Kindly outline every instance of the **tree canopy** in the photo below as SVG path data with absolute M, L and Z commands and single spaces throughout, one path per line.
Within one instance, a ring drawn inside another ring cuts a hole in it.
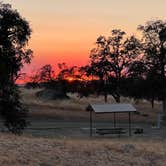
M 117 29 L 115 29 L 111 31 L 111 36 L 107 37 L 103 36 L 98 37 L 96 43 L 97 47 L 92 50 L 90 56 L 91 61 L 90 64 L 88 72 L 92 74 L 99 77 L 101 81 L 102 80 L 105 80 L 106 83 L 109 79 L 109 81 L 112 86 L 112 88 L 111 92 L 110 92 L 117 102 L 120 102 L 120 91 L 121 79 L 127 77 L 129 74 L 130 69 L 135 61 L 138 61 L 139 57 L 140 49 L 141 45 L 139 40 L 134 36 L 127 37 L 125 32 L 121 30 Z M 109 89 L 105 89 L 106 92 Z
M 27 116 L 27 111 L 22 105 L 19 99 L 19 92 L 16 84 L 15 83 L 15 79 L 18 75 L 24 64 L 25 63 L 30 63 L 32 56 L 32 51 L 26 47 L 31 35 L 31 30 L 28 22 L 21 16 L 17 10 L 12 9 L 11 5 L 7 4 L 0 3 L 0 112 L 1 116 L 4 120 L 4 124 L 8 129 L 10 131 L 14 133 L 21 133 L 24 128 L 27 124 L 26 118 Z
M 147 68 L 146 72 L 146 76 L 147 80 L 149 83 L 149 92 L 151 92 L 151 96 L 156 99 L 162 100 L 163 102 L 163 106 L 166 112 L 166 21 L 158 20 L 151 20 L 153 21 L 148 21 L 144 26 L 142 25 L 138 26 L 138 30 L 142 31 L 143 37 L 143 47 L 142 51 L 144 55 L 144 59 L 146 68 Z

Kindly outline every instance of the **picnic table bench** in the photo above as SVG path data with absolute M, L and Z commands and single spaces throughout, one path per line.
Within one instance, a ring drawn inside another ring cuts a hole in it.
M 143 134 L 144 133 L 143 128 L 134 128 L 135 132 L 134 130 L 134 134 Z
M 121 134 L 125 134 L 126 132 L 127 131 L 123 128 L 99 128 L 101 129 L 96 129 L 96 133 L 100 135 L 111 134 L 118 134 L 120 137 Z

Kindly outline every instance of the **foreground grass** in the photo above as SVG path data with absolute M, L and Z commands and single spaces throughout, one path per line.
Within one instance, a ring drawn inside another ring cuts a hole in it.
M 19 137 L 11 135 L 0 134 L 0 165 L 3 166 L 38 166 L 94 166 L 92 165 L 101 166 L 124 166 L 128 165 L 141 166 L 165 166 L 166 160 L 166 141 L 155 141 L 151 140 L 147 142 L 146 140 L 136 140 L 131 138 L 125 139 L 107 139 L 85 140 L 68 140 L 64 139 L 60 140 L 56 139 L 50 139 L 27 137 L 23 136 Z

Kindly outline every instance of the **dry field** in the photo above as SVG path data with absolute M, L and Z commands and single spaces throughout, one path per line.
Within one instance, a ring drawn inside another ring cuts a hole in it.
M 23 136 L 19 137 L 11 135 L 0 135 L 0 165 L 3 166 L 165 166 L 166 162 L 166 141 L 156 141 L 141 139 L 138 140 L 130 138 L 131 139 L 113 139 L 111 140 L 107 139 L 83 140 L 73 139 L 75 140 L 67 139 L 50 139 L 27 137 Z
M 30 121 L 31 125 L 29 128 L 28 133 L 34 136 L 55 137 L 80 138 L 88 138 L 89 136 L 88 127 L 89 129 L 89 112 L 85 110 L 89 103 L 104 103 L 103 96 L 95 97 L 97 96 L 91 96 L 87 98 L 78 98 L 76 94 L 70 94 L 70 100 L 48 100 L 35 97 L 37 96 L 34 94 L 42 89 L 29 89 L 21 88 L 22 100 L 24 104 L 26 104 L 29 109 Z M 154 110 L 152 109 L 150 103 L 146 101 L 137 101 L 136 103 L 130 99 L 126 98 L 122 98 L 122 103 L 132 103 L 136 107 L 140 114 L 132 114 L 132 122 L 133 132 L 135 131 L 134 128 L 144 128 L 144 135 L 140 135 L 139 137 L 146 137 L 155 139 L 162 138 L 162 139 L 166 137 L 166 130 L 165 126 L 160 129 L 156 129 L 155 126 L 157 126 L 158 113 L 161 111 L 161 104 L 156 102 Z M 95 123 L 94 128 L 109 127 L 113 126 L 113 114 L 107 114 L 97 115 L 93 115 Z M 117 123 L 117 127 L 122 127 L 128 129 L 128 114 L 122 113 L 116 115 Z M 114 103 L 114 100 L 109 95 L 109 103 Z
M 79 120 L 84 119 L 84 120 L 89 118 L 89 114 L 86 110 L 85 112 L 87 106 L 91 103 L 104 103 L 104 101 L 103 96 L 98 96 L 100 97 L 93 96 L 86 98 L 81 98 L 81 99 L 77 97 L 77 94 L 67 94 L 70 96 L 70 100 L 46 100 L 39 98 L 36 97 L 35 93 L 41 90 L 42 89 L 30 89 L 20 88 L 22 96 L 22 99 L 23 103 L 27 105 L 30 109 L 30 115 L 37 117 L 47 117 L 51 118 L 70 119 L 75 119 Z M 142 101 L 142 100 L 136 102 L 128 98 L 123 98 L 122 96 L 122 103 L 131 103 L 136 107 L 140 114 L 138 116 L 137 114 L 133 116 L 133 120 L 136 122 L 147 122 L 152 123 L 150 124 L 156 123 L 158 113 L 161 112 L 161 104 L 157 102 L 156 101 L 154 109 L 152 109 L 150 103 L 146 101 Z M 104 115 L 99 117 L 100 119 L 109 120 L 112 118 L 112 115 Z M 120 114 L 118 118 L 123 120 L 127 119 L 128 121 L 128 115 Z M 111 96 L 109 96 L 108 99 L 108 103 L 115 103 L 115 102 Z
M 95 137 L 91 138 L 87 137 L 52 137 L 44 138 L 40 136 L 38 137 L 34 137 L 26 133 L 22 137 L 1 133 L 0 138 L 0 166 L 166 166 L 166 141 L 165 137 L 159 137 L 156 139 L 150 136 L 151 137 L 123 137 L 119 138 L 115 137 L 111 138 L 103 137 Z M 67 117 L 72 123 L 72 119 L 79 119 L 87 120 L 90 114 L 84 110 L 89 103 L 103 103 L 102 97 L 93 97 L 78 99 L 76 95 L 71 95 L 71 100 L 55 101 L 41 100 L 35 96 L 35 93 L 41 89 L 29 90 L 21 88 L 22 100 L 30 109 L 30 115 L 38 119 L 41 117 L 52 118 L 56 123 L 56 119 L 61 118 L 61 122 Z M 155 105 L 155 109 L 152 110 L 148 102 L 144 101 L 141 101 L 137 104 L 129 99 L 123 99 L 123 102 L 129 102 L 134 104 L 140 112 L 140 115 L 133 115 L 134 121 L 151 123 L 155 121 L 157 113 L 160 112 L 161 106 L 158 102 Z M 107 115 L 101 120 L 107 120 L 111 118 Z M 44 122 L 42 121 L 36 121 L 36 125 L 40 125 Z M 113 103 L 112 99 L 109 95 L 109 102 Z M 124 120 L 128 117 L 123 116 Z M 66 128 L 65 132 L 68 132 Z

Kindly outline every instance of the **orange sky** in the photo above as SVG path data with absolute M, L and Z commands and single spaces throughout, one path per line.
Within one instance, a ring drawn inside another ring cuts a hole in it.
M 165 19 L 166 13 L 165 7 L 166 5 L 166 1 L 164 0 L 103 0 L 4 0 L 4 3 L 9 3 L 20 12 L 20 14 L 28 20 L 33 30 L 32 37 L 29 43 L 29 47 L 34 51 L 34 58 L 31 65 L 24 68 L 24 71 L 30 72 L 40 67 L 45 64 L 51 64 L 55 66 L 59 63 L 64 62 L 68 63 L 70 65 L 83 65 L 87 63 L 90 50 L 93 48 L 96 38 L 100 35 L 109 35 L 110 30 L 114 28 L 120 28 L 130 33 L 136 33 L 136 27 L 140 24 L 144 24 L 148 20 L 156 18 Z

